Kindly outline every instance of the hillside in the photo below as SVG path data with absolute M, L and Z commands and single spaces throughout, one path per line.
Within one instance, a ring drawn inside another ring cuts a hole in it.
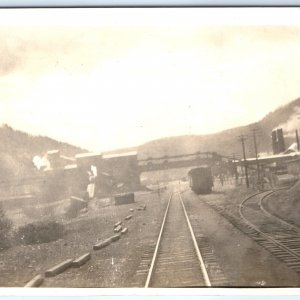
M 272 152 L 271 131 L 278 126 L 283 128 L 286 140 L 286 145 L 289 145 L 295 141 L 294 135 L 294 131 L 297 127 L 297 114 L 300 109 L 300 97 L 286 105 L 279 108 L 273 112 L 270 113 L 261 120 L 256 123 L 250 124 L 246 126 L 238 127 L 222 131 L 214 134 L 204 135 L 190 135 L 164 138 L 152 141 L 142 145 L 138 149 L 140 158 L 153 157 L 168 155 L 173 155 L 187 153 L 191 153 L 199 151 L 213 151 L 221 154 L 231 156 L 234 152 L 237 156 L 242 157 L 242 148 L 238 138 L 242 134 L 247 135 L 246 148 L 246 153 L 247 157 L 253 157 L 255 154 L 253 139 L 252 134 L 252 129 L 256 128 L 258 130 L 257 139 L 257 143 L 259 152 Z M 298 120 L 299 124 L 299 130 L 300 128 L 300 120 Z
M 48 150 L 59 149 L 61 153 L 67 156 L 73 156 L 77 153 L 83 152 L 86 150 L 43 136 L 33 136 L 23 132 L 15 130 L 7 125 L 3 125 L 0 129 L 0 181 L 7 179 L 19 177 L 25 177 L 35 171 L 35 167 L 33 166 L 32 159 L 35 155 L 44 155 Z
M 259 152 L 272 152 L 271 133 L 273 128 L 282 127 L 284 132 L 287 146 L 295 141 L 294 132 L 298 125 L 300 130 L 300 120 L 298 120 L 298 114 L 300 111 L 300 97 L 290 103 L 275 110 L 256 123 L 225 130 L 214 134 L 204 135 L 191 135 L 170 137 L 154 140 L 139 146 L 135 147 L 110 151 L 110 153 L 115 153 L 121 151 L 125 151 L 138 150 L 138 155 L 140 159 L 151 157 L 158 157 L 166 155 L 171 155 L 186 154 L 200 151 L 204 152 L 209 151 L 216 152 L 224 155 L 231 156 L 234 152 L 237 157 L 242 157 L 242 149 L 241 144 L 238 138 L 241 134 L 248 135 L 246 143 L 246 153 L 247 157 L 253 157 L 255 154 L 252 133 L 252 129 L 258 129 L 257 142 Z M 15 130 L 5 124 L 0 129 L 0 181 L 15 177 L 25 177 L 32 173 L 35 169 L 32 163 L 32 158 L 36 155 L 43 155 L 47 151 L 53 149 L 59 149 L 63 155 L 72 156 L 81 152 L 86 152 L 86 150 L 46 137 L 40 136 L 33 136 L 23 132 Z

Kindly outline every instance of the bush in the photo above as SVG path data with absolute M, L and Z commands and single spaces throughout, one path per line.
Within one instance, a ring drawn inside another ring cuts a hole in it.
M 8 219 L 5 214 L 5 210 L 3 207 L 2 203 L 0 203 L 0 249 L 4 249 L 10 247 L 10 232 L 12 227 L 12 223 L 11 220 Z
M 0 250 L 6 249 L 10 247 L 11 247 L 11 234 L 9 230 L 0 230 Z
M 40 222 L 30 223 L 19 228 L 17 232 L 17 239 L 23 244 L 29 245 L 33 244 L 46 243 L 53 241 L 55 241 L 62 237 L 64 228 L 62 224 L 52 221 L 48 221 L 50 222 Z

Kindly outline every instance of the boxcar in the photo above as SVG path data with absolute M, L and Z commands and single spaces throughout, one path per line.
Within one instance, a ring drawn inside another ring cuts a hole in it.
M 206 194 L 211 193 L 213 185 L 213 179 L 211 169 L 210 167 L 199 167 L 193 169 L 189 171 L 188 175 L 189 179 L 189 183 L 190 187 L 195 193 L 200 194 Z

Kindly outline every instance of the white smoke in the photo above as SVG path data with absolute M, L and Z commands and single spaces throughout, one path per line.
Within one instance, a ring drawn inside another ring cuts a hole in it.
M 300 129 L 300 107 L 295 107 L 293 113 L 285 123 L 282 123 L 272 130 L 275 130 L 279 128 L 282 128 L 283 132 L 285 137 L 295 137 L 295 130 Z
M 38 170 L 40 170 L 44 168 L 50 168 L 50 163 L 48 159 L 47 160 L 46 156 L 40 157 L 42 156 L 34 156 L 32 162 L 33 160 L 33 163 Z

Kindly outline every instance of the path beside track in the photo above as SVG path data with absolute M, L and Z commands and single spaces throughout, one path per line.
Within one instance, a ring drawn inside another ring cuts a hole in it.
M 299 286 L 300 282 L 299 275 L 278 259 L 237 228 L 228 220 L 211 207 L 209 203 L 223 198 L 223 201 L 227 201 L 226 197 L 220 193 L 213 193 L 209 195 L 202 195 L 198 196 L 190 191 L 186 191 L 183 195 L 186 206 L 196 237 L 207 236 L 209 245 L 214 256 L 227 281 L 226 286 L 233 286 L 237 287 L 244 286 L 255 287 L 259 286 L 270 287 L 292 287 Z M 208 265 L 208 273 L 212 272 L 211 268 Z

